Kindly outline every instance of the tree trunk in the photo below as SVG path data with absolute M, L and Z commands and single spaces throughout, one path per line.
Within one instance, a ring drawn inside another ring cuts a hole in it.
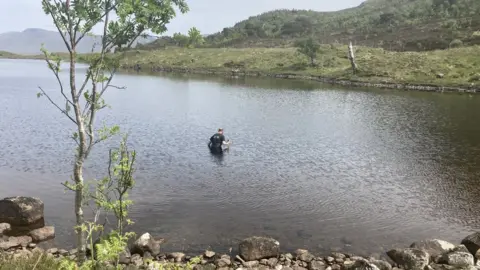
M 355 61 L 355 58 L 352 44 L 350 41 L 349 46 L 349 56 L 348 56 L 351 63 L 353 74 L 355 74 L 357 70 L 357 65 Z
M 79 136 L 79 144 L 76 156 L 75 157 L 74 173 L 75 189 L 75 213 L 76 217 L 77 249 L 78 250 L 77 259 L 78 263 L 81 264 L 85 261 L 86 253 L 86 241 L 85 232 L 82 228 L 84 224 L 83 203 L 83 192 L 84 188 L 83 169 L 83 165 L 85 157 L 86 145 L 86 134 L 84 124 L 84 120 L 82 116 L 81 107 L 79 101 L 79 97 L 77 97 L 77 92 L 75 79 L 76 75 L 76 50 L 74 42 L 72 42 L 72 51 L 70 54 L 70 85 L 73 104 Z

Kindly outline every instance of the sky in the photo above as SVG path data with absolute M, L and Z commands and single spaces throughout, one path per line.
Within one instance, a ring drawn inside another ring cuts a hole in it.
M 180 13 L 171 22 L 168 26 L 168 30 L 165 34 L 170 35 L 176 32 L 186 33 L 191 27 L 195 26 L 204 34 L 211 34 L 220 31 L 225 27 L 233 26 L 237 22 L 258 14 L 276 9 L 310 9 L 320 11 L 332 11 L 357 6 L 365 0 L 254 0 L 187 0 L 191 11 L 185 14 Z M 27 28 L 40 28 L 50 30 L 56 30 L 52 23 L 51 18 L 43 13 L 41 6 L 41 0 L 13 0 L 3 6 L 0 10 L 0 33 L 12 31 L 22 31 Z M 0 0 L 6 2 L 8 0 Z

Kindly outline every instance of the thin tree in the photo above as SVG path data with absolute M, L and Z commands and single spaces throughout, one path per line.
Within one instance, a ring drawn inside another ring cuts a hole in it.
M 50 16 L 59 33 L 68 52 L 69 70 L 69 79 L 68 86 L 63 83 L 60 77 L 60 66 L 61 60 L 59 56 L 42 48 L 48 66 L 56 77 L 62 97 L 62 102 L 56 102 L 40 87 L 39 97 L 44 96 L 76 126 L 72 137 L 77 145 L 73 173 L 73 184 L 68 182 L 63 183 L 67 188 L 75 192 L 75 206 L 76 224 L 75 229 L 77 236 L 78 262 L 82 263 L 85 259 L 86 250 L 85 223 L 83 210 L 84 204 L 84 184 L 83 167 L 93 147 L 98 143 L 112 136 L 118 132 L 118 127 L 105 127 L 97 129 L 95 123 L 97 112 L 107 106 L 103 98 L 105 91 L 113 86 L 111 82 L 119 66 L 120 59 L 136 40 L 148 31 L 158 34 L 166 31 L 166 26 L 176 15 L 174 8 L 176 5 L 183 14 L 189 10 L 185 0 L 153 0 L 149 1 L 135 0 L 41 0 L 44 12 Z M 92 30 L 95 26 L 100 26 L 102 30 L 99 52 L 89 55 L 86 59 L 89 65 L 86 74 L 81 83 L 77 85 L 77 47 L 84 37 L 91 34 Z M 123 48 L 123 53 L 113 54 L 109 53 L 115 48 Z
M 297 51 L 301 54 L 302 54 L 308 57 L 310 61 L 310 66 L 315 66 L 316 63 L 315 63 L 318 51 L 320 50 L 320 47 L 318 43 L 310 37 L 309 39 L 297 41 L 294 46 L 297 47 Z

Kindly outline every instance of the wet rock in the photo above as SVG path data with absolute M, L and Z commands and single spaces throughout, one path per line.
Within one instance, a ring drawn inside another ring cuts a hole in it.
M 455 251 L 457 252 L 452 252 L 444 254 L 441 258 L 440 262 L 443 263 L 453 266 L 461 267 L 472 266 L 474 265 L 474 258 L 472 254 L 465 252 Z
M 207 250 L 206 252 L 205 250 L 204 257 L 207 258 L 212 258 L 214 257 L 216 253 L 212 251 Z
M 239 255 L 247 261 L 253 261 L 262 259 L 266 258 L 277 257 L 279 254 L 280 247 L 280 243 L 276 240 L 272 238 L 264 237 L 251 237 L 243 240 L 239 245 Z
M 359 259 L 361 260 L 356 260 L 353 264 L 345 268 L 348 270 L 379 270 L 379 269 L 375 264 L 371 263 L 364 259 Z M 332 268 L 333 270 L 333 267 Z
M 312 261 L 315 257 L 306 250 L 302 249 L 297 249 L 295 253 L 296 253 L 297 259 L 308 263 L 308 262 Z
M 480 248 L 480 232 L 476 232 L 474 233 L 473 233 L 464 238 L 461 242 L 461 244 L 465 246 L 471 254 L 476 254 L 477 252 Z
M 11 229 L 11 225 L 7 223 L 0 223 L 0 236 L 8 233 Z
M 398 265 L 406 269 L 422 269 L 429 264 L 430 256 L 428 253 L 423 250 L 416 249 L 412 248 L 407 248 L 405 249 L 394 249 L 387 252 L 387 255 Z
M 455 245 L 451 243 L 442 240 L 434 239 L 429 239 L 421 241 L 415 242 L 410 245 L 410 248 L 420 249 L 425 251 L 433 257 L 436 256 L 441 255 L 446 252 L 448 252 L 455 248 Z
M 175 252 L 170 254 L 166 257 L 169 259 L 174 259 L 174 262 L 178 262 L 176 263 L 182 262 L 185 256 L 185 254 L 180 252 Z
M 379 270 L 392 270 L 392 266 L 389 262 L 382 260 L 377 260 L 375 259 L 370 261 L 371 263 L 378 267 Z
M 321 261 L 314 260 L 309 263 L 309 269 L 312 270 L 325 270 L 327 266 L 326 266 L 324 262 L 322 261 Z
M 55 230 L 53 226 L 45 226 L 45 227 L 37 229 L 31 231 L 29 235 L 32 237 L 33 241 L 34 242 L 39 243 L 37 242 L 41 242 L 55 238 Z
M 136 240 L 133 245 L 130 251 L 131 251 L 132 254 L 139 254 L 141 257 L 147 251 L 153 255 L 154 256 L 158 255 L 160 252 L 160 241 L 155 240 L 149 233 L 145 233 Z

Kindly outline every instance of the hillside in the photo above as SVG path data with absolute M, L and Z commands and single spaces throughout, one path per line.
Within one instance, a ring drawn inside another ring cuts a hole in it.
M 41 54 L 40 48 L 42 43 L 50 52 L 67 52 L 67 51 L 61 37 L 58 32 L 45 30 L 43 29 L 32 28 L 19 32 L 9 32 L 0 34 L 0 51 L 5 51 L 17 54 Z M 99 36 L 92 37 L 86 36 L 80 43 L 77 49 L 78 53 L 86 53 L 91 52 L 94 43 L 101 41 Z M 137 42 L 142 43 L 152 42 L 155 38 L 148 38 L 146 39 L 142 38 Z M 95 51 L 98 51 L 99 46 L 95 46 L 97 47 Z
M 475 32 L 480 30 L 480 0 L 367 0 L 358 7 L 332 12 L 321 12 L 309 10 L 277 10 L 251 17 L 219 32 L 207 37 L 207 43 L 209 47 L 284 47 L 291 46 L 295 39 L 313 36 L 322 43 L 340 43 L 344 44 L 351 40 L 358 45 L 374 47 L 382 47 L 389 50 L 412 50 L 417 51 L 448 48 L 450 43 L 456 39 L 461 40 L 465 45 L 480 44 L 480 35 Z

